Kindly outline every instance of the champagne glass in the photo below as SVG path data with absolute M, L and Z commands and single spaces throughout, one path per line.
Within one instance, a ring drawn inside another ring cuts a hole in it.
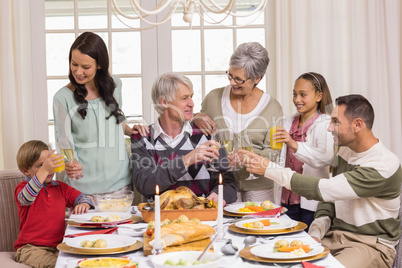
M 211 139 L 217 141 L 220 145 L 221 146 L 216 148 L 219 150 L 219 158 L 216 160 L 211 161 L 211 166 L 208 170 L 212 171 L 217 172 L 224 170 L 230 170 L 229 163 L 229 159 L 226 157 L 232 154 L 234 149 L 234 141 L 233 136 L 234 138 L 233 132 L 229 129 L 220 129 L 218 130 L 212 134 Z
M 251 138 L 247 135 L 242 135 L 244 136 L 240 136 L 240 141 L 241 149 L 244 150 L 251 152 L 253 152 L 253 144 Z M 244 180 L 252 180 L 257 179 L 257 177 L 253 175 L 254 174 L 250 172 L 250 173 L 249 177 Z M 249 156 L 244 156 L 247 157 Z
M 68 162 L 71 164 L 73 164 L 74 156 L 74 152 L 72 148 L 72 146 L 67 137 L 62 137 L 57 141 L 57 145 L 59 149 L 60 148 L 62 154 L 66 162 Z
M 238 146 L 238 142 L 235 142 L 235 136 L 231 129 L 225 129 L 221 130 L 220 131 L 220 132 L 216 134 L 217 136 L 216 138 L 217 140 L 225 150 L 225 152 L 227 156 L 231 156 L 235 150 Z M 230 167 L 229 167 L 228 171 L 237 171 L 241 169 L 239 168 L 234 165 Z
M 65 161 L 71 163 L 69 164 L 73 164 L 74 158 L 74 152 L 73 147 L 68 138 L 66 137 L 62 137 L 58 139 L 56 143 L 57 147 L 60 149 L 61 153 L 62 154 Z M 76 174 L 72 177 L 69 178 L 73 180 L 77 179 L 77 174 Z

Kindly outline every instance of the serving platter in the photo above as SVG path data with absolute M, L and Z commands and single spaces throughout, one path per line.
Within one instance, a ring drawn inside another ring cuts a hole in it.
M 217 208 L 207 208 L 205 209 L 191 209 L 169 210 L 161 210 L 161 222 L 165 219 L 173 220 L 177 218 L 182 215 L 186 215 L 189 219 L 196 218 L 202 221 L 215 221 L 217 218 Z M 144 222 L 148 222 L 154 219 L 154 211 L 146 210 L 147 203 L 142 203 L 138 205 L 138 209 L 141 213 Z
M 130 218 L 116 222 L 111 222 L 95 223 L 89 222 L 91 223 L 83 223 L 77 222 L 73 220 L 69 220 L 68 219 L 67 224 L 74 227 L 85 228 L 111 228 L 106 225 L 116 225 L 128 223 L 137 223 L 142 221 L 142 218 L 139 216 L 134 215 L 130 215 Z
M 262 258 L 252 254 L 251 249 L 256 246 L 251 246 L 253 247 L 249 247 L 245 248 L 239 252 L 239 255 L 243 258 L 248 260 L 266 263 L 292 263 L 304 261 L 308 261 L 317 260 L 326 257 L 330 252 L 328 248 L 324 247 L 323 246 L 324 250 L 320 253 L 314 256 L 308 257 L 299 258 L 287 259 L 278 259 Z
M 105 253 L 106 252 L 100 252 L 102 253 L 96 252 L 92 252 L 82 251 L 81 249 L 77 248 L 73 248 L 69 246 L 64 242 L 59 244 L 57 247 L 58 250 L 66 253 L 82 255 L 106 255 L 124 253 L 128 252 L 135 251 L 142 248 L 143 247 L 143 243 L 142 242 L 137 240 L 137 242 L 136 243 L 124 248 L 116 250 L 112 250 Z
M 170 246 L 163 249 L 163 253 L 169 252 L 182 251 L 202 251 L 207 247 L 211 240 L 210 238 L 200 240 L 191 242 L 180 245 L 174 246 Z M 144 232 L 143 239 L 144 243 L 143 244 L 143 252 L 144 256 L 152 255 L 152 251 L 153 247 L 148 243 L 151 241 L 151 236 L 147 236 Z M 209 250 L 210 252 L 214 252 L 213 245 Z
M 269 233 L 284 230 L 290 229 L 297 226 L 298 222 L 294 220 L 281 218 L 256 218 L 252 219 L 248 219 L 236 222 L 235 226 L 241 229 L 251 232 L 257 232 L 255 231 Z M 261 229 L 247 227 L 243 226 L 246 223 L 251 223 L 262 220 L 266 220 L 269 219 L 271 223 L 271 225 L 269 226 L 265 226 Z
M 297 232 L 299 232 L 307 228 L 307 224 L 306 224 L 302 222 L 297 222 L 299 223 L 295 226 L 287 229 L 273 230 L 269 232 L 265 231 L 256 230 L 252 231 L 244 229 L 238 227 L 234 224 L 229 225 L 228 229 L 233 232 L 243 234 L 262 235 L 272 235 L 287 234 Z M 253 220 L 257 220 L 259 219 L 255 219 Z

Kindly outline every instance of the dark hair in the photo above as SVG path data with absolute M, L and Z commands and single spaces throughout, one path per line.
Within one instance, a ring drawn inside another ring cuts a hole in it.
M 47 145 L 43 142 L 39 140 L 30 140 L 32 141 L 25 142 L 19 149 L 17 153 L 16 159 L 17 161 L 17 165 L 20 170 L 25 169 L 27 170 L 31 168 L 36 161 L 40 158 L 42 151 L 47 150 L 49 150 L 48 145 Z
M 74 98 L 79 104 L 78 112 L 84 120 L 87 113 L 88 102 L 85 98 L 88 93 L 85 85 L 78 84 L 75 80 L 72 74 L 71 69 L 72 51 L 76 49 L 94 59 L 99 67 L 94 78 L 95 85 L 99 88 L 100 97 L 104 100 L 111 113 L 105 118 L 108 119 L 113 115 L 116 119 L 117 124 L 121 123 L 124 119 L 123 113 L 119 107 L 119 105 L 113 96 L 116 85 L 113 80 L 113 79 L 109 73 L 109 59 L 107 49 L 105 44 L 101 37 L 94 33 L 90 32 L 84 32 L 75 40 L 70 49 L 69 56 L 69 79 L 71 83 L 75 88 L 74 93 Z
M 310 72 L 302 74 L 296 80 L 302 79 L 307 80 L 311 82 L 314 88 L 316 93 L 318 92 L 322 92 L 323 96 L 317 107 L 317 110 L 319 110 L 323 113 L 325 113 L 329 115 L 332 113 L 333 108 L 332 99 L 329 88 L 324 77 L 320 74 L 313 72 Z
M 345 112 L 345 116 L 351 121 L 357 118 L 361 118 L 365 123 L 368 129 L 371 130 L 374 122 L 374 110 L 371 104 L 366 98 L 361 95 L 357 94 L 353 94 L 349 95 L 342 96 L 337 98 L 335 102 L 337 106 L 345 105 L 346 107 Z

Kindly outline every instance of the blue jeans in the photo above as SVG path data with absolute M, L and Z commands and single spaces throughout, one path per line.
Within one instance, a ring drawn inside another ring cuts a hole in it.
M 315 212 L 313 211 L 307 210 L 300 207 L 300 204 L 290 205 L 286 205 L 282 203 L 282 206 L 287 208 L 288 210 L 286 213 L 290 218 L 294 220 L 303 222 L 303 223 L 307 224 L 307 227 L 305 231 L 308 232 L 309 227 L 313 220 L 314 220 L 314 216 Z

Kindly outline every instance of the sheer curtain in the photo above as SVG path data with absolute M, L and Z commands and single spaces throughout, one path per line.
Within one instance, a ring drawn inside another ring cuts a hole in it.
M 17 150 L 23 142 L 32 139 L 40 139 L 46 141 L 47 137 L 46 90 L 45 86 L 46 84 L 45 79 L 41 82 L 37 82 L 40 77 L 37 72 L 43 70 L 45 60 L 44 56 L 44 51 L 38 51 L 36 46 L 31 44 L 32 36 L 36 33 L 30 29 L 33 22 L 31 18 L 31 12 L 36 12 L 35 8 L 41 8 L 40 1 L 35 0 L 31 1 L 17 0 L 2 0 L 0 3 L 0 31 L 1 35 L 0 50 L 1 65 L 0 70 L 0 90 L 1 102 L 0 114 L 1 146 L 0 165 L 1 169 L 13 169 L 17 167 L 15 158 Z
M 266 42 L 271 60 L 267 76 L 269 85 L 268 91 L 280 101 L 286 113 L 293 113 L 292 94 L 294 80 L 302 73 L 312 71 L 322 74 L 327 80 L 333 99 L 344 94 L 358 93 L 367 97 L 374 107 L 376 115 L 374 126 L 374 134 L 402 160 L 402 155 L 401 62 L 401 5 L 399 0 L 376 1 L 352 0 L 270 0 L 266 11 L 267 17 L 267 31 Z M 47 123 L 44 34 L 44 0 L 1 0 L 0 5 L 0 31 L 1 35 L 0 46 L 1 67 L 0 72 L 1 111 L 0 122 L 0 169 L 11 169 L 16 167 L 15 154 L 22 143 L 30 139 L 47 140 Z M 32 14 L 41 14 L 43 21 L 32 19 Z M 43 42 L 42 46 L 36 47 L 36 42 L 31 42 L 34 38 Z M 38 22 L 43 25 L 37 27 Z
M 376 116 L 373 130 L 375 135 L 402 160 L 402 151 L 401 66 L 401 5 L 399 0 L 376 1 L 356 0 L 351 1 L 347 0 L 277 0 L 270 3 L 268 16 L 274 16 L 270 20 L 271 25 L 268 35 L 267 49 L 271 52 L 271 61 L 268 71 L 269 91 L 275 95 L 283 106 L 285 112 L 289 114 L 295 112 L 292 100 L 292 93 L 294 81 L 300 74 L 311 71 L 318 72 L 326 78 L 333 99 L 343 95 L 355 93 L 362 94 L 372 103 Z

